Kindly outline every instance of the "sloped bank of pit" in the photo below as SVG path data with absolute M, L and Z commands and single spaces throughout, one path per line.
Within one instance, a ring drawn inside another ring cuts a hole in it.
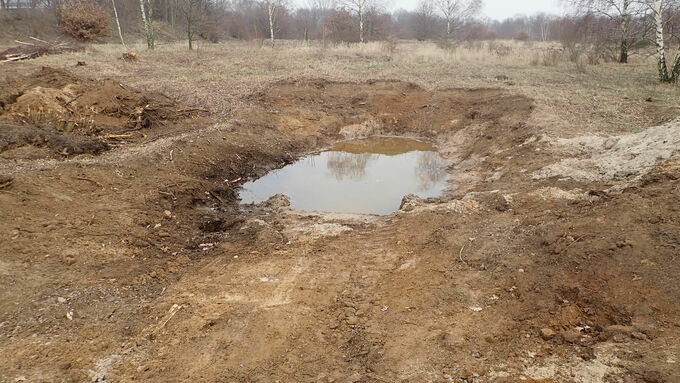
M 337 142 L 377 136 L 388 136 L 421 139 L 435 143 L 437 151 L 447 160 L 457 166 L 466 161 L 472 166 L 459 166 L 459 170 L 476 174 L 484 169 L 473 170 L 473 165 L 485 166 L 477 160 L 525 141 L 533 135 L 526 122 L 533 108 L 533 102 L 528 98 L 499 89 L 452 89 L 429 91 L 410 83 L 395 81 L 370 81 L 366 83 L 334 82 L 321 79 L 276 82 L 249 97 L 249 105 L 236 112 L 233 122 L 237 128 L 272 130 L 287 136 L 304 137 L 313 149 L 328 147 Z M 462 185 L 474 178 L 468 174 L 456 181 Z M 243 176 L 248 179 L 260 177 L 262 172 Z
M 304 138 L 311 153 L 320 148 L 332 148 L 337 142 L 361 142 L 372 137 L 410 138 L 432 143 L 447 165 L 448 193 L 437 202 L 445 202 L 464 191 L 473 189 L 481 174 L 488 170 L 481 160 L 498 151 L 525 141 L 533 135 L 526 122 L 533 108 L 533 102 L 529 98 L 499 89 L 463 89 L 427 90 L 413 84 L 399 81 L 370 81 L 365 83 L 337 82 L 320 79 L 305 79 L 273 83 L 248 98 L 249 105 L 238 111 L 233 120 L 236 129 L 266 130 L 289 136 Z M 239 183 L 256 180 L 267 173 L 260 168 L 254 172 L 229 175 Z M 336 214 L 329 214 L 330 223 L 353 223 L 355 218 L 346 216 L 344 221 Z M 270 164 L 269 169 L 277 169 L 285 166 L 301 155 L 297 153 L 284 163 Z M 316 224 L 325 222 L 322 214 L 315 213 L 312 220 Z M 411 199 L 405 204 L 411 208 L 424 202 Z

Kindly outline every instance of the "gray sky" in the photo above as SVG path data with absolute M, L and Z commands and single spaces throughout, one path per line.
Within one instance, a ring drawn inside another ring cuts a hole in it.
M 520 14 L 532 15 L 541 12 L 557 14 L 563 14 L 563 9 L 559 4 L 559 0 L 484 0 L 483 16 L 500 20 Z M 393 10 L 401 8 L 409 10 L 414 10 L 419 0 L 393 0 L 389 1 Z
M 559 4 L 559 0 L 484 0 L 485 5 L 483 11 L 483 13 L 488 17 L 494 19 L 502 19 L 514 16 L 518 14 L 523 14 L 530 15 L 541 12 L 557 14 L 563 14 L 563 9 Z

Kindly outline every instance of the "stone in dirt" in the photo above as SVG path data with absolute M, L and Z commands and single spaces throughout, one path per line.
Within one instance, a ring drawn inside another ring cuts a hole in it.
M 568 331 L 564 331 L 560 334 L 563 341 L 567 343 L 571 343 L 573 344 L 578 343 L 581 337 L 581 333 L 579 331 L 573 330 L 566 330 Z
M 287 195 L 279 193 L 274 195 L 268 199 L 262 204 L 265 208 L 277 210 L 288 208 L 291 204 L 290 199 Z
M 554 338 L 557 334 L 555 331 L 549 328 L 544 328 L 540 330 L 540 333 L 541 337 L 545 340 L 550 340 Z
M 634 328 L 630 326 L 618 325 L 612 325 L 605 328 L 605 332 L 608 334 L 612 335 L 621 334 L 629 335 L 635 330 Z
M 424 202 L 422 198 L 418 196 L 413 194 L 410 194 L 403 197 L 399 209 L 406 212 L 414 210 L 416 207 L 421 206 L 425 203 Z

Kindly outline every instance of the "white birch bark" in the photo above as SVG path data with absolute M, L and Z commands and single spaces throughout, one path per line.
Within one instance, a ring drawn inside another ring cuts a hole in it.
M 115 0 L 111 0 L 112 2 L 113 9 L 116 22 L 117 28 L 121 42 L 126 52 L 128 49 L 125 43 L 122 32 L 119 19 L 115 2 Z
M 150 18 L 152 14 L 147 15 L 145 3 L 145 0 L 140 0 L 141 15 L 145 32 L 147 43 L 149 49 L 154 49 L 154 44 L 153 31 Z
M 359 38 L 361 43 L 365 43 L 364 34 L 364 12 L 365 0 L 360 0 L 356 3 L 358 3 L 358 7 L 359 27 Z
M 667 65 L 665 51 L 664 31 L 663 12 L 663 5 L 662 0 L 654 0 L 653 6 L 656 28 L 656 45 L 658 68 L 659 80 L 662 82 L 669 82 L 670 78 Z
M 628 63 L 628 57 L 629 47 L 630 23 L 631 19 L 630 8 L 632 0 L 623 0 L 621 12 L 622 19 L 621 20 L 621 26 L 622 34 L 620 52 L 619 63 Z
M 341 5 L 342 5 L 352 12 L 356 14 L 359 24 L 359 41 L 363 43 L 365 42 L 365 14 L 367 9 L 372 6 L 377 6 L 380 0 L 340 0 Z
M 272 46 L 273 47 L 274 46 L 275 38 L 274 21 L 275 23 L 275 5 L 273 1 L 268 1 L 267 4 L 268 15 L 270 34 L 270 38 Z

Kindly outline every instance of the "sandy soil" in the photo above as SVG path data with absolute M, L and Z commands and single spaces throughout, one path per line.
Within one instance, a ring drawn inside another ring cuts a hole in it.
M 319 79 L 278 81 L 248 96 L 228 121 L 210 121 L 205 116 L 183 115 L 137 126 L 134 112 L 118 114 L 116 129 L 134 129 L 134 137 L 102 150 L 77 154 L 34 139 L 6 146 L 0 154 L 0 330 L 0 381 L 71 382 L 380 382 L 679 382 L 680 221 L 678 152 L 652 143 L 677 138 L 680 124 L 670 124 L 639 137 L 584 138 L 588 145 L 547 136 L 544 128 L 529 122 L 535 103 L 527 96 L 500 89 L 456 89 L 432 91 L 401 81 L 335 82 Z M 403 210 L 388 217 L 294 212 L 280 199 L 241 211 L 235 196 L 238 184 L 341 139 L 381 134 L 412 136 L 433 140 L 444 157 L 456 164 L 450 168 L 454 182 L 446 196 L 434 201 L 407 200 Z M 107 132 L 71 129 L 52 123 L 41 128 L 57 137 L 105 142 Z M 64 93 L 69 84 L 92 80 L 77 78 L 70 82 L 40 87 Z M 13 120 L 19 131 L 37 126 L 32 120 Z M 21 95 L 3 103 L 5 114 L 13 110 Z M 170 110 L 186 110 L 170 100 Z M 105 117 L 109 111 L 97 110 L 93 117 Z M 52 97 L 61 106 L 71 100 Z M 29 83 L 21 93 L 36 91 Z M 62 119 L 81 118 L 82 112 Z

